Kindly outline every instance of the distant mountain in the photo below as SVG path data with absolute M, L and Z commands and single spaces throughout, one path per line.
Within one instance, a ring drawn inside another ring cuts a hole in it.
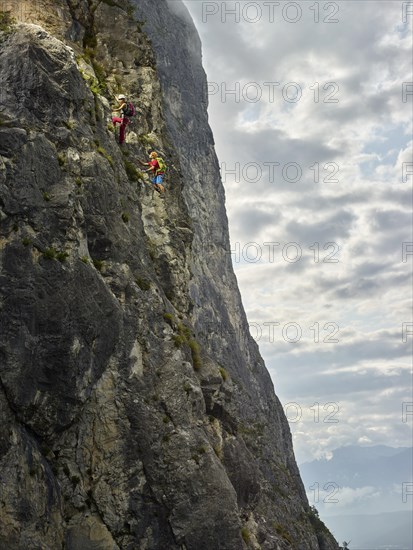
M 378 549 L 411 550 L 413 547 L 412 524 L 411 514 L 409 511 L 372 515 L 363 514 L 359 515 L 351 515 L 322 517 L 338 541 L 347 541 L 352 540 L 348 550 L 368 549 L 373 550 Z

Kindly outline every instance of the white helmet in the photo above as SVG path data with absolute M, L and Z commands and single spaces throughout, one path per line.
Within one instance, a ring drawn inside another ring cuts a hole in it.
M 126 100 L 126 96 L 123 94 L 121 94 L 117 96 L 117 99 L 120 100 Z

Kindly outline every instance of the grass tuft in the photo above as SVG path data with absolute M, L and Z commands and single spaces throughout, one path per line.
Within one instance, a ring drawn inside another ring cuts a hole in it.
M 225 368 L 221 367 L 219 368 L 220 374 L 224 382 L 228 380 L 228 374 Z
M 135 280 L 136 284 L 141 288 L 139 289 L 146 291 L 150 289 L 150 282 L 147 280 L 140 277 L 137 277 Z
M 193 363 L 193 366 L 195 370 L 199 370 L 201 368 L 202 364 L 201 360 L 200 347 L 197 341 L 193 339 L 191 339 L 188 343 L 189 346 L 191 350 L 192 359 Z
M 114 163 L 113 159 L 102 146 L 98 145 L 97 144 L 96 151 L 104 157 L 109 163 L 112 167 L 112 168 L 114 167 Z
M 61 251 L 56 254 L 57 261 L 58 260 L 62 263 L 64 263 L 69 256 L 69 253 L 65 251 Z
M 126 159 L 124 159 L 124 162 L 125 170 L 129 180 L 133 182 L 137 182 L 143 179 L 143 175 L 141 171 L 137 170 L 137 169 L 133 163 Z
M 174 334 L 172 338 L 174 342 L 175 346 L 175 347 L 180 348 L 183 344 L 184 346 L 185 341 L 184 337 L 178 334 Z
M 170 328 L 174 328 L 175 320 L 174 316 L 171 313 L 167 312 L 163 314 L 163 316 L 164 320 L 172 327 Z
M 241 530 L 241 534 L 243 539 L 245 543 L 249 543 L 251 539 L 251 536 L 249 531 L 247 527 L 243 527 Z
M 57 159 L 60 167 L 62 167 L 66 165 L 66 157 L 63 153 L 59 153 L 57 156 Z
M 56 259 L 56 250 L 53 248 L 46 248 L 43 253 L 43 257 L 50 260 Z
M 202 367 L 201 354 L 201 350 L 199 345 L 197 341 L 192 336 L 190 328 L 184 323 L 180 322 L 177 326 L 177 332 L 172 337 L 175 346 L 179 348 L 185 345 L 189 347 L 191 352 L 192 362 L 194 370 L 198 370 Z M 165 313 L 164 318 L 173 329 L 176 322 L 173 316 L 169 313 Z
M 100 272 L 102 271 L 104 265 L 104 261 L 102 260 L 100 260 L 94 259 L 93 262 L 94 267 Z
M 5 33 L 8 34 L 12 32 L 12 27 L 16 22 L 15 18 L 12 17 L 10 11 L 0 11 L 0 31 Z

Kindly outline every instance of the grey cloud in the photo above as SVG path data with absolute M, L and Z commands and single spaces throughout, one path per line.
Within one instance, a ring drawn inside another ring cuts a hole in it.
M 375 254 L 382 256 L 383 254 L 396 255 L 401 259 L 402 242 L 413 242 L 413 222 L 412 213 L 400 210 L 381 210 L 375 211 L 371 210 L 369 213 L 369 222 L 373 229 L 373 236 L 371 244 Z
M 386 189 L 382 191 L 380 197 L 383 202 L 392 203 L 405 207 L 412 208 L 413 202 L 413 194 L 412 190 L 410 186 L 407 186 L 403 189 Z
M 355 268 L 354 273 L 355 277 L 370 277 L 375 276 L 381 273 L 386 272 L 386 270 L 391 269 L 394 265 L 390 262 L 376 262 L 367 260 L 367 261 L 360 265 Z
M 283 389 L 283 393 L 287 398 L 295 396 L 301 399 L 312 396 L 322 398 L 327 401 L 332 400 L 348 399 L 351 395 L 354 400 L 358 395 L 358 398 L 366 398 L 369 393 L 380 392 L 392 388 L 406 387 L 410 381 L 409 373 L 405 371 L 396 374 L 388 375 L 380 375 L 379 373 L 369 370 L 363 373 L 351 372 L 337 372 L 334 377 L 315 372 L 313 376 L 296 372 L 294 378 L 299 376 L 300 384 L 305 390 L 296 391 L 296 382 L 290 377 L 286 376 L 278 369 L 276 369 L 275 379 Z
M 382 332 L 375 338 L 368 337 L 346 343 L 341 341 L 342 337 L 340 330 L 336 336 L 341 342 L 337 344 L 325 342 L 325 338 L 321 338 L 320 344 L 312 344 L 311 348 L 307 346 L 298 353 L 293 354 L 289 352 L 295 345 L 277 342 L 268 345 L 272 360 L 277 362 L 280 366 L 280 370 L 288 372 L 295 370 L 296 374 L 301 373 L 313 374 L 315 376 L 321 375 L 333 381 L 340 373 L 340 369 L 355 366 L 361 361 L 384 360 L 393 361 L 404 357 L 408 357 L 412 349 L 411 340 L 403 344 L 402 339 L 401 322 L 400 329 L 390 336 L 385 337 Z M 333 365 L 336 373 L 322 374 L 325 370 L 330 369 Z M 360 371 L 364 369 L 360 365 Z M 337 387 L 341 387 L 338 382 Z M 313 370 L 314 366 L 318 367 Z
M 403 228 L 408 227 L 410 228 L 412 224 L 412 213 L 399 210 L 382 210 L 377 212 L 371 211 L 371 219 L 373 224 L 377 230 L 385 232 L 390 231 L 396 231 L 403 230 Z
M 401 287 L 406 284 L 410 284 L 412 277 L 411 272 L 405 269 L 403 273 L 403 266 L 399 267 L 400 272 L 383 273 L 379 274 L 379 268 L 376 268 L 378 273 L 374 274 L 374 268 L 368 264 L 365 267 L 359 266 L 345 277 L 332 277 L 325 276 L 315 279 L 313 283 L 318 292 L 327 294 L 329 300 L 358 300 L 374 297 L 382 299 L 386 293 L 399 285 Z M 373 270 L 369 277 L 367 276 L 369 270 Z M 362 276 L 363 269 L 367 274 Z
M 362 278 L 354 280 L 353 279 L 344 285 L 335 287 L 330 294 L 331 299 L 337 299 L 344 300 L 365 298 L 377 295 L 383 290 L 383 285 L 377 280 L 373 278 L 368 278 L 362 277 Z M 393 281 L 389 287 L 389 288 L 393 287 Z
M 340 94 L 340 102 L 335 109 L 330 110 L 329 117 L 332 122 L 348 125 L 357 123 L 362 124 L 366 122 L 370 122 L 374 117 L 378 122 L 382 119 L 387 120 L 391 111 L 390 106 L 390 101 L 396 97 L 400 96 L 400 88 L 392 92 L 388 92 L 367 96 L 359 92 L 350 104 L 344 104 L 343 102 L 349 99 L 343 89 Z
M 311 197 L 312 192 L 316 197 L 321 184 L 315 182 L 314 171 L 310 167 L 317 163 L 321 165 L 320 171 L 322 179 L 332 173 L 323 169 L 325 163 L 333 160 L 341 155 L 340 151 L 331 148 L 311 139 L 306 140 L 290 139 L 283 132 L 276 130 L 263 130 L 252 135 L 237 131 L 232 131 L 231 143 L 226 145 L 227 157 L 220 155 L 221 171 L 224 183 L 236 177 L 241 193 L 253 196 L 256 200 L 260 199 L 262 193 L 276 193 L 272 198 L 275 208 L 278 202 L 279 193 L 286 191 L 297 193 L 300 202 L 303 195 Z M 252 166 L 253 162 L 258 165 L 257 169 Z M 237 169 L 237 175 L 230 174 Z M 255 181 L 257 174 L 259 179 Z
M 239 235 L 244 243 L 257 239 L 259 232 L 280 222 L 281 217 L 281 213 L 274 210 L 272 213 L 259 208 L 246 207 L 237 209 L 234 219 L 234 224 L 236 228 L 236 234 Z
M 336 209 L 339 207 L 348 209 L 360 204 L 365 204 L 371 196 L 371 194 L 368 189 L 363 190 L 358 190 L 353 193 L 336 194 L 329 196 L 320 196 L 319 194 L 307 195 L 304 197 L 300 197 L 298 200 L 294 201 L 294 205 L 304 210 L 316 210 L 320 211 Z M 334 184 L 334 187 L 340 186 L 340 184 Z
M 352 442 L 364 432 L 355 422 L 354 410 L 373 417 L 366 425 L 372 428 L 371 439 L 379 442 L 386 426 L 396 441 L 406 440 L 406 428 L 383 417 L 393 408 L 399 410 L 401 397 L 411 389 L 407 373 L 396 368 L 410 359 L 411 341 L 403 345 L 395 319 L 404 315 L 410 291 L 411 263 L 401 263 L 401 241 L 413 242 L 408 212 L 412 199 L 409 181 L 403 186 L 395 165 L 398 151 L 406 145 L 396 134 L 408 123 L 411 104 L 401 104 L 400 81 L 412 81 L 406 44 L 397 44 L 398 35 L 385 39 L 401 22 L 400 3 L 386 2 L 340 2 L 337 24 L 315 23 L 307 4 L 302 4 L 303 18 L 294 25 L 278 19 L 271 25 L 262 21 L 254 25 L 223 23 L 218 16 L 205 23 L 199 21 L 203 2 L 187 1 L 203 39 L 204 57 L 209 79 L 219 83 L 280 81 L 281 85 L 293 80 L 302 84 L 303 98 L 298 104 L 289 105 L 278 96 L 274 104 L 226 101 L 222 104 L 218 94 L 210 97 L 210 116 L 220 161 L 231 167 L 235 163 L 298 162 L 304 171 L 299 183 L 286 182 L 276 168 L 274 182 L 270 184 L 268 170 L 263 170 L 261 181 L 254 184 L 242 177 L 237 183 L 228 178 L 225 184 L 232 242 L 259 238 L 283 243 L 297 241 L 303 248 L 303 258 L 297 263 L 278 262 L 273 265 L 234 265 L 248 311 L 256 317 L 267 318 L 271 311 L 306 319 L 310 316 L 341 325 L 339 344 L 308 345 L 304 339 L 297 344 L 258 342 L 271 370 L 279 397 L 316 398 L 346 400 L 352 414 L 343 419 L 334 435 L 327 434 L 320 425 L 305 426 L 304 433 L 297 433 L 296 444 L 317 452 L 321 439 L 326 450 L 331 439 L 340 444 Z M 306 245 L 337 241 L 344 251 L 338 264 L 316 264 Z M 330 161 L 340 164 L 339 183 L 314 182 L 309 166 Z M 319 81 L 321 94 L 325 80 L 339 83 L 339 104 L 314 103 L 311 85 Z M 394 330 L 369 334 L 375 321 Z M 393 373 L 386 376 L 370 366 L 375 363 Z M 377 157 L 375 162 L 364 162 L 366 152 Z M 374 400 L 382 391 L 384 396 L 380 403 Z M 384 395 L 386 388 L 393 390 L 388 398 Z M 352 366 L 357 372 L 342 372 Z M 390 181 L 383 181 L 388 171 Z
M 320 162 L 334 159 L 342 153 L 337 149 L 333 149 L 321 143 L 317 143 L 310 139 L 291 139 L 283 131 L 276 129 L 264 129 L 251 134 L 238 130 L 231 131 L 231 141 L 230 146 L 231 156 L 240 161 L 247 162 L 272 162 L 277 161 L 288 162 L 295 161 L 304 165 L 312 164 L 316 161 Z
M 349 234 L 354 220 L 357 219 L 355 215 L 347 211 L 339 211 L 322 221 L 315 223 L 301 223 L 294 221 L 290 222 L 285 226 L 291 240 L 297 239 L 301 243 L 307 242 L 310 245 L 315 242 L 327 243 L 327 242 L 346 238 Z

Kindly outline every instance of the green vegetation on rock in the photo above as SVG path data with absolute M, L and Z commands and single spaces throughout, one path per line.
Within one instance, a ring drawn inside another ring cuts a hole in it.
M 140 289 L 146 291 L 150 289 L 150 281 L 140 277 L 136 277 L 135 281 L 137 285 L 138 285 Z
M 2 32 L 6 34 L 8 34 L 12 32 L 12 27 L 16 22 L 15 18 L 12 17 L 10 12 L 8 11 L 0 11 L 0 32 Z

